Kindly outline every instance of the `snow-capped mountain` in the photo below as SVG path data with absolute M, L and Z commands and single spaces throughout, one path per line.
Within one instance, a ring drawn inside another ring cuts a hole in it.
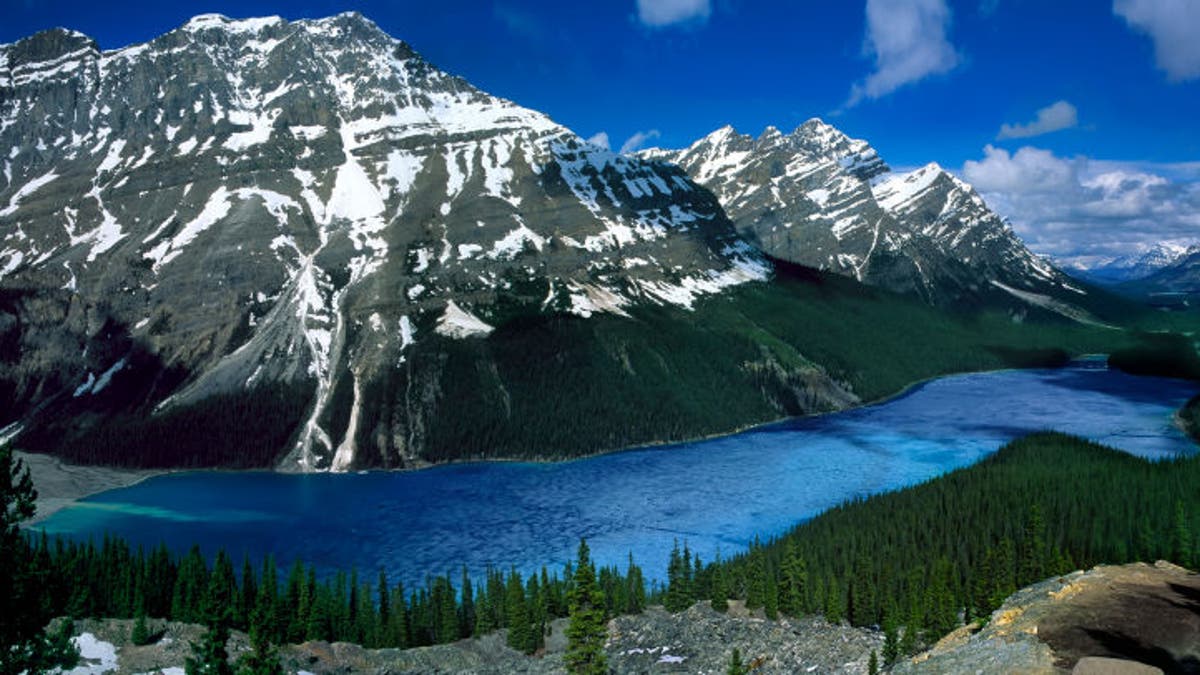
M 1023 303 L 1060 307 L 1056 299 L 1081 294 L 1060 271 L 1029 251 L 1002 218 L 990 210 L 972 187 L 934 163 L 908 173 L 893 173 L 867 141 L 852 139 L 819 119 L 811 119 L 786 136 L 772 126 L 756 139 L 725 126 L 681 151 L 649 150 L 640 153 L 645 158 L 677 163 L 693 178 L 716 194 L 739 230 L 771 256 L 816 268 L 839 272 L 870 284 L 917 295 L 938 305 L 975 304 L 982 298 L 1004 295 Z
M 1177 254 L 1173 259 L 1142 276 L 1134 278 L 1122 285 L 1120 288 L 1142 294 L 1174 294 L 1193 295 L 1200 294 L 1200 246 L 1193 246 Z M 1161 259 L 1155 258 L 1152 262 L 1157 263 Z
M 404 463 L 418 457 L 431 402 L 437 399 L 436 357 L 414 365 L 412 355 L 422 340 L 471 341 L 518 313 L 624 314 L 637 304 L 690 306 L 699 296 L 770 275 L 770 265 L 738 235 L 709 191 L 700 189 L 678 167 L 597 149 L 542 114 L 494 97 L 441 70 L 355 12 L 325 19 L 288 22 L 278 18 L 235 20 L 208 14 L 147 43 L 106 52 L 81 33 L 55 29 L 0 47 L 0 333 L 6 346 L 0 388 L 8 422 L 68 406 L 76 412 L 120 382 L 124 409 L 159 412 L 255 387 L 302 383 L 313 397 L 284 465 L 304 469 Z
M 1170 242 L 1160 242 L 1148 246 L 1139 252 L 1104 260 L 1092 261 L 1085 260 L 1063 261 L 1065 269 L 1078 276 L 1098 283 L 1109 284 L 1116 284 L 1143 279 L 1179 261 L 1193 250 L 1183 244 Z

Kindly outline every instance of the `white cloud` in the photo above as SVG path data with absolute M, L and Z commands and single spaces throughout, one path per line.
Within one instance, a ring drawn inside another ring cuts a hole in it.
M 1010 155 L 1009 151 L 989 145 L 984 148 L 985 157 L 981 161 L 965 161 L 962 172 L 965 178 L 981 192 L 1025 193 L 1058 192 L 1078 183 L 1076 166 L 1074 162 L 1056 157 L 1049 151 L 1027 146 Z
M 659 137 L 660 133 L 656 128 L 645 132 L 640 131 L 635 133 L 624 142 L 621 147 L 619 152 L 623 154 L 635 151 L 641 149 L 649 141 Z
M 644 25 L 655 28 L 691 21 L 705 22 L 711 14 L 711 0 L 637 0 L 638 19 Z
M 1200 241 L 1200 165 L 1195 163 L 1163 164 L 1090 160 L 1086 157 L 1062 158 L 1047 150 L 1026 146 L 1013 153 L 988 145 L 981 160 L 964 163 L 962 176 L 975 186 L 994 210 L 1011 220 L 1014 229 L 1034 251 L 1060 258 L 1100 261 L 1140 251 L 1155 243 L 1192 244 Z
M 999 140 L 1037 136 L 1060 130 L 1074 127 L 1078 125 L 1078 116 L 1076 107 L 1063 99 L 1039 110 L 1034 121 L 1026 124 L 1003 124 L 997 137 Z
M 611 148 L 610 144 L 610 140 L 607 132 L 601 131 L 586 139 L 586 142 L 607 150 Z
M 888 94 L 905 85 L 919 81 L 925 77 L 951 71 L 959 62 L 959 55 L 946 38 L 951 16 L 945 0 L 866 0 L 867 33 L 864 48 L 875 60 L 875 70 L 864 81 L 853 85 L 847 107 L 856 105 L 865 99 L 875 99 Z
M 1157 66 L 1167 72 L 1168 80 L 1182 81 L 1200 77 L 1200 40 L 1196 39 L 1200 31 L 1200 3 L 1195 0 L 1114 0 L 1113 11 L 1120 16 L 1134 29 L 1148 34 L 1154 42 Z

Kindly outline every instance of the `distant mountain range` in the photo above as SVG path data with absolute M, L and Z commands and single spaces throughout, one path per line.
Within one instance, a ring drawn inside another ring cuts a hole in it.
M 838 292 L 882 314 L 863 325 L 894 325 L 897 300 L 802 271 L 796 265 L 825 270 L 935 305 L 1091 321 L 1098 296 L 1031 253 L 971 187 L 935 165 L 894 175 L 869 145 L 814 119 L 786 136 L 772 128 L 756 140 L 725 127 L 684 150 L 618 155 L 587 143 L 544 115 L 490 95 L 439 69 L 355 12 L 320 20 L 198 18 L 145 44 L 105 52 L 83 34 L 56 28 L 0 48 L 0 277 L 0 422 L 27 447 L 84 461 L 146 465 L 273 465 L 298 471 L 407 466 L 466 457 L 580 453 L 717 432 L 778 416 L 845 407 L 876 391 L 861 379 L 865 362 L 820 347 L 794 324 L 764 328 L 783 307 L 799 320 Z M 914 364 L 905 376 L 992 363 L 974 352 L 950 365 Z M 805 284 L 826 288 L 818 299 Z
M 1077 277 L 1105 285 L 1114 285 L 1143 279 L 1181 260 L 1187 255 L 1200 250 L 1195 247 L 1190 248 L 1179 244 L 1158 243 L 1136 253 L 1105 260 L 1087 265 L 1068 261 L 1063 263 L 1064 270 Z
M 1120 286 L 1121 290 L 1148 295 L 1168 295 L 1172 294 L 1189 295 L 1200 295 L 1200 247 L 1191 247 L 1165 264 L 1160 266 L 1143 276 L 1136 277 Z

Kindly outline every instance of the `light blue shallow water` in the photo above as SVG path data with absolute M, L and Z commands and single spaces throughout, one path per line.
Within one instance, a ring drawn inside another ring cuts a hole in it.
M 708 561 L 719 550 L 727 554 L 742 551 L 757 534 L 767 538 L 846 499 L 908 485 L 975 462 L 1009 440 L 1029 432 L 1051 429 L 1087 437 L 1146 457 L 1159 458 L 1197 450 L 1172 423 L 1172 414 L 1197 388 L 1182 381 L 1135 377 L 1080 364 L 1065 369 L 1013 371 L 952 376 L 926 383 L 891 401 L 847 412 L 785 422 L 718 439 L 619 453 L 564 463 L 478 463 L 440 467 L 417 472 L 334 475 L 198 472 L 168 475 L 91 497 L 54 515 L 41 525 L 50 533 L 84 538 L 110 532 L 150 547 L 162 541 L 183 551 L 195 541 L 209 553 L 222 546 L 238 559 L 245 552 L 256 558 L 271 551 L 282 564 L 299 557 L 325 571 L 354 567 L 371 573 L 381 567 L 411 587 L 430 573 L 457 572 L 464 563 L 474 572 L 513 565 L 526 572 L 545 564 L 557 569 L 572 556 L 580 536 L 586 537 L 601 563 L 623 563 L 629 551 L 653 578 L 663 578 L 673 539 L 685 540 Z

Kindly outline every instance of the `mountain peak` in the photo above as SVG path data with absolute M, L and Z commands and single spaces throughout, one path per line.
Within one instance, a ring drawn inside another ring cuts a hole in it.
M 265 28 L 286 23 L 280 16 L 256 17 L 241 19 L 233 19 L 222 14 L 214 13 L 207 13 L 195 16 L 180 27 L 183 31 L 194 32 L 215 29 L 237 32 L 252 33 L 257 34 Z
M 56 27 L 39 32 L 6 45 L 0 45 L 9 55 L 7 67 L 15 74 L 19 66 L 55 61 L 72 54 L 94 54 L 99 53 L 98 45 L 92 38 L 80 32 L 60 27 Z

